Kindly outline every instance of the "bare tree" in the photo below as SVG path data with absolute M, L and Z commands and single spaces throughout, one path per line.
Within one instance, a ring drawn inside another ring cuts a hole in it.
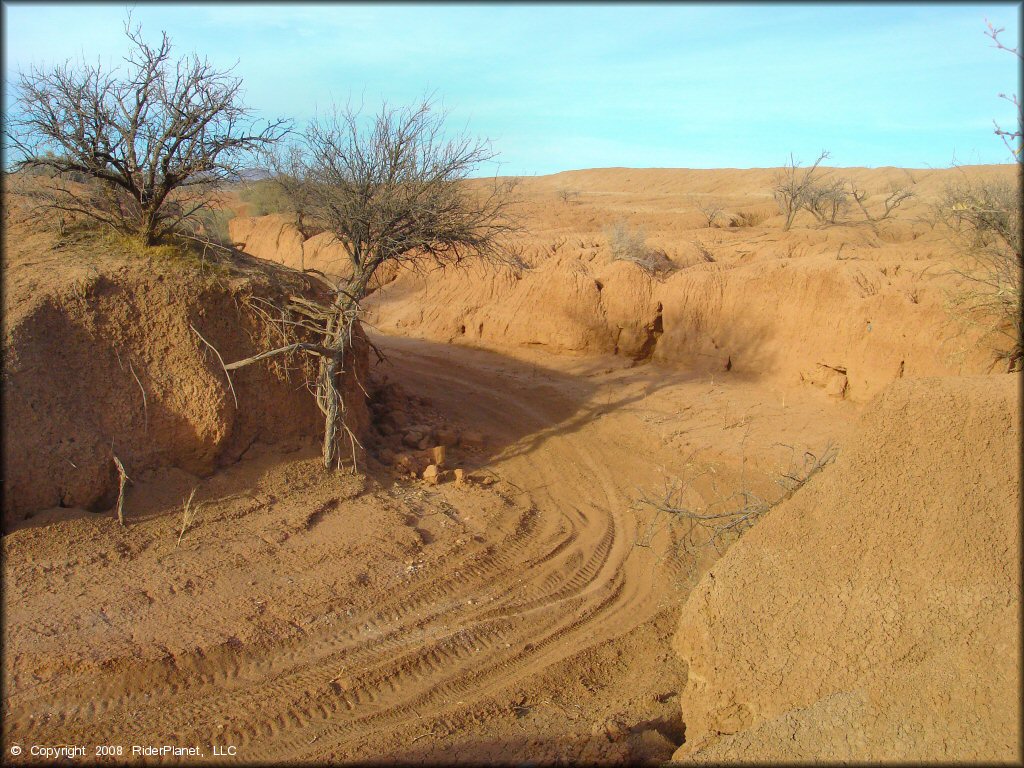
M 861 210 L 867 221 L 872 224 L 887 219 L 904 203 L 914 197 L 914 192 L 905 186 L 895 183 L 890 186 L 887 195 L 882 202 L 883 211 L 878 214 L 871 214 L 866 202 L 869 195 L 866 191 L 859 187 L 852 180 L 848 182 L 851 196 Z
M 723 212 L 723 206 L 719 202 L 712 200 L 706 200 L 698 203 L 697 207 L 704 217 L 708 228 L 712 227 L 715 221 Z
M 840 216 L 846 213 L 849 207 L 849 196 L 841 179 L 824 181 L 811 183 L 805 191 L 803 206 L 822 224 L 837 224 Z
M 580 201 L 580 192 L 574 189 L 564 188 L 558 190 L 558 198 L 565 204 L 578 204 Z
M 172 44 L 165 32 L 156 46 L 145 43 L 139 26 L 132 28 L 130 16 L 124 30 L 132 46 L 123 69 L 106 70 L 99 64 L 67 62 L 50 70 L 34 66 L 19 75 L 11 116 L 5 132 L 18 157 L 13 168 L 48 172 L 33 195 L 41 206 L 70 214 L 83 214 L 124 232 L 140 235 L 148 245 L 209 206 L 212 191 L 223 182 L 239 178 L 239 172 L 254 151 L 266 148 L 286 134 L 287 121 L 279 120 L 259 126 L 241 100 L 241 81 L 194 54 L 172 60 Z
M 797 214 L 806 204 L 807 196 L 815 181 L 815 174 L 821 162 L 831 157 L 827 151 L 822 151 L 810 168 L 800 169 L 800 163 L 791 156 L 788 164 L 779 172 L 775 175 L 773 190 L 774 197 L 780 212 L 785 217 L 784 230 L 789 231 Z
M 334 236 L 349 258 L 349 274 L 335 277 L 314 273 L 331 290 L 332 302 L 324 305 L 293 297 L 280 322 L 314 334 L 318 343 L 296 341 L 224 367 L 230 371 L 275 355 L 300 351 L 318 357 L 315 394 L 325 418 L 323 461 L 326 468 L 341 464 L 340 441 L 346 434 L 355 457 L 356 438 L 344 422 L 345 405 L 338 385 L 353 338 L 362 302 L 382 266 L 455 265 L 472 256 L 508 264 L 510 260 L 503 246 L 504 236 L 514 228 L 509 213 L 510 187 L 509 183 L 468 184 L 469 174 L 494 156 L 488 143 L 465 136 L 449 137 L 445 131 L 445 117 L 427 99 L 410 109 L 384 106 L 374 118 L 366 121 L 359 110 L 348 106 L 311 121 L 299 142 L 272 159 L 277 180 L 309 223 Z

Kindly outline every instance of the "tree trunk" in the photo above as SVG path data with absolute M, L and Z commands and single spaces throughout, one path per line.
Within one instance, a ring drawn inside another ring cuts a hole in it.
M 353 300 L 340 290 L 334 306 L 335 314 L 327 325 L 322 345 L 334 351 L 333 355 L 321 357 L 317 392 L 318 403 L 325 417 L 325 430 L 322 453 L 325 470 L 340 465 L 339 443 L 342 431 L 346 429 L 345 419 L 345 405 L 337 377 L 344 372 L 343 364 L 346 347 L 351 339 L 354 320 L 351 312 Z M 368 275 L 358 270 L 356 275 L 347 287 L 353 291 L 355 296 L 363 296 Z
M 338 455 L 337 440 L 339 430 L 340 410 L 340 395 L 337 385 L 337 378 L 339 355 L 321 358 L 320 369 L 320 380 L 318 388 L 320 392 L 320 405 L 325 417 L 325 431 L 322 450 L 322 456 L 325 469 L 330 469 L 336 464 Z
M 147 211 L 143 213 L 141 224 L 141 230 L 140 234 L 145 245 L 150 246 L 155 245 L 157 241 L 156 232 L 157 217 L 155 212 Z

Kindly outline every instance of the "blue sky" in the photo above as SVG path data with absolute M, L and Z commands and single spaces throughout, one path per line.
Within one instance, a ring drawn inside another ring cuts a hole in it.
M 198 51 L 220 66 L 234 65 L 244 81 L 247 103 L 265 117 L 289 116 L 301 123 L 333 100 L 361 99 L 370 109 L 384 99 L 394 104 L 411 103 L 431 91 L 445 104 L 452 126 L 493 140 L 503 174 L 539 174 L 588 167 L 768 167 L 781 165 L 791 152 L 808 161 L 824 148 L 832 152 L 831 166 L 947 167 L 952 163 L 1007 163 L 1010 155 L 992 131 L 992 119 L 1013 126 L 1013 110 L 997 94 L 1019 92 L 1017 60 L 983 37 L 985 17 L 1006 28 L 1005 43 L 1017 44 L 1020 4 L 802 5 L 568 5 L 146 4 L 32 4 L 4 3 L 4 74 L 8 97 L 13 75 L 30 64 L 50 64 L 83 56 L 115 65 L 127 49 L 121 26 L 129 6 L 151 40 L 166 29 L 179 53 Z

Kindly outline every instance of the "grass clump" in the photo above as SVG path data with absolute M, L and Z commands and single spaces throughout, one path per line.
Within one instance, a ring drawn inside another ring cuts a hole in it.
M 937 207 L 938 216 L 948 227 L 957 250 L 966 258 L 966 265 L 953 271 L 966 280 L 966 287 L 953 297 L 953 303 L 968 321 L 986 328 L 1002 340 L 993 350 L 997 363 L 1003 361 L 1010 372 L 1021 370 L 1024 365 L 1024 350 L 1022 346 L 1024 319 L 1021 308 L 1022 271 L 1024 267 L 1021 246 L 1021 193 L 1017 183 L 1001 180 L 968 180 L 961 183 L 947 186 Z
M 749 210 L 747 211 L 740 211 L 734 214 L 733 221 L 733 226 L 744 227 L 755 227 L 760 225 L 766 221 L 772 214 L 763 210 Z
M 240 192 L 240 197 L 249 207 L 250 216 L 262 216 L 266 215 L 293 212 L 293 207 L 281 185 L 271 179 L 266 179 L 247 184 Z
M 635 264 L 652 276 L 662 278 L 674 272 L 677 268 L 664 251 L 652 247 L 647 244 L 645 232 L 640 228 L 632 228 L 619 221 L 608 230 L 608 238 L 613 260 L 628 261 Z

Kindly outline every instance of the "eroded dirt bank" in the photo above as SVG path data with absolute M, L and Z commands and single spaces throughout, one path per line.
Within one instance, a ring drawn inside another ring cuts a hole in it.
M 995 362 L 990 348 L 1003 342 L 957 316 L 954 308 L 966 284 L 956 271 L 968 268 L 946 229 L 936 223 L 934 207 L 946 186 L 980 178 L 1014 183 L 1014 166 L 983 166 L 915 172 L 892 168 L 827 169 L 826 173 L 855 180 L 869 195 L 872 216 L 894 184 L 914 195 L 888 219 L 869 223 L 860 213 L 848 212 L 837 225 L 822 226 L 804 212 L 787 232 L 771 198 L 773 170 L 595 169 L 522 180 L 518 210 L 526 230 L 513 241 L 524 269 L 405 270 L 380 276 L 383 289 L 367 302 L 370 322 L 390 333 L 497 349 L 539 345 L 556 352 L 615 354 L 629 361 L 654 359 L 702 371 L 736 370 L 785 383 L 803 382 L 864 404 L 899 377 L 984 374 Z M 286 215 L 232 220 L 232 234 L 249 252 L 288 265 L 344 273 L 348 267 L 344 249 L 323 233 L 305 240 Z M 612 242 L 616 226 L 665 255 L 674 272 L 655 277 L 629 260 L 619 260 Z M 698 208 L 712 202 L 722 207 L 714 226 L 708 226 Z
M 1013 762 L 1020 760 L 1020 447 L 1019 376 L 930 379 L 899 382 L 873 404 L 833 468 L 769 514 L 727 553 L 704 578 L 685 606 L 675 645 L 690 672 L 681 705 L 687 721 L 687 743 L 676 757 L 715 763 L 738 760 L 775 762 L 915 760 Z
M 4 236 L 4 430 L 4 527 L 50 507 L 109 510 L 119 492 L 115 455 L 133 480 L 151 470 L 175 468 L 203 476 L 236 461 L 257 441 L 295 447 L 315 441 L 323 419 L 304 386 L 303 361 L 294 358 L 236 371 L 230 386 L 216 352 L 230 363 L 283 344 L 280 330 L 267 310 L 291 295 L 317 296 L 315 283 L 302 275 L 255 258 L 237 257 L 231 260 L 165 249 L 154 256 L 135 252 L 120 241 L 94 237 L 66 242 L 8 221 Z M 369 425 L 366 406 L 355 379 L 349 375 L 346 387 L 352 403 L 351 426 L 361 432 Z M 359 368 L 365 371 L 365 344 L 361 344 Z

